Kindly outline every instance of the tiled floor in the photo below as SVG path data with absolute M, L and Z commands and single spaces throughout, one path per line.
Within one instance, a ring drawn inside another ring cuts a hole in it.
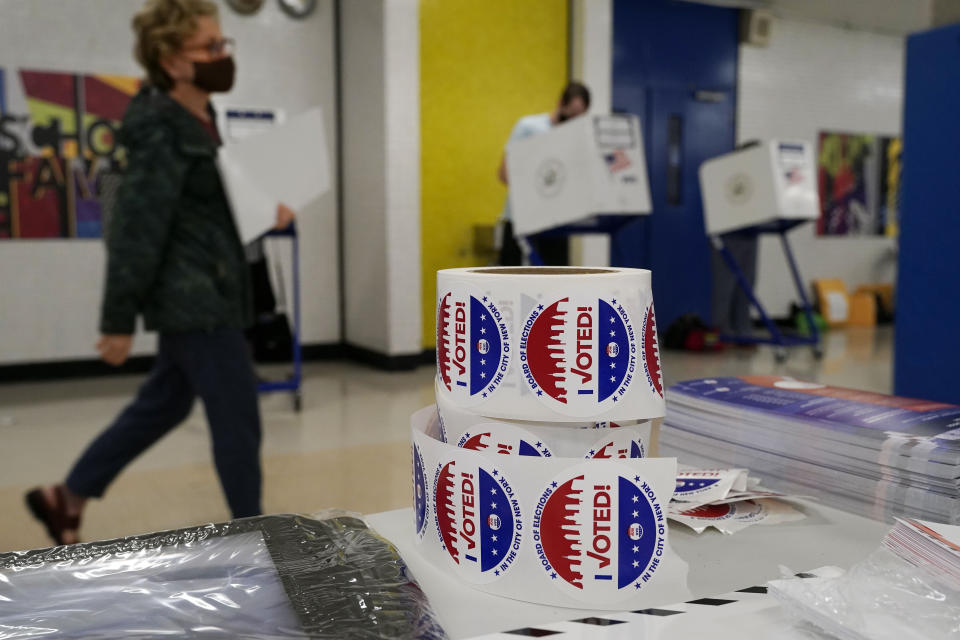
M 346 363 L 315 363 L 305 366 L 304 412 L 294 413 L 289 396 L 277 395 L 263 398 L 265 509 L 271 512 L 310 512 L 336 507 L 367 513 L 403 507 L 410 503 L 409 414 L 432 401 L 433 367 L 424 367 L 412 372 L 386 373 Z M 47 546 L 47 538 L 23 507 L 22 495 L 30 486 L 60 480 L 81 450 L 132 397 L 140 377 L 115 377 L 57 382 L 0 386 L 0 551 Z M 94 501 L 86 511 L 82 539 L 101 539 L 227 519 L 228 514 L 211 462 L 205 419 L 199 404 L 187 422 L 130 466 L 101 501 Z M 770 373 L 889 393 L 891 389 L 892 331 L 882 329 L 834 332 L 825 337 L 826 357 L 816 361 L 809 349 L 796 349 L 785 364 L 775 363 L 771 349 L 729 350 L 719 354 L 663 353 L 666 384 L 695 377 Z

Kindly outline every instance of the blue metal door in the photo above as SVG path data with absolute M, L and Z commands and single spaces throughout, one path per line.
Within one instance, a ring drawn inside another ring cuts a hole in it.
M 644 128 L 645 149 L 650 178 L 653 213 L 624 227 L 613 240 L 610 257 L 614 265 L 652 269 L 658 324 L 662 331 L 681 314 L 694 312 L 709 322 L 711 314 L 711 250 L 705 234 L 697 169 L 704 160 L 733 150 L 735 143 L 735 100 L 738 51 L 738 23 L 736 10 L 663 0 L 614 0 L 613 109 L 639 115 Z
M 662 330 L 682 314 L 693 312 L 708 322 L 711 314 L 711 277 L 710 247 L 705 232 L 698 176 L 699 165 L 705 160 L 729 151 L 732 147 L 734 108 L 733 96 L 728 92 L 704 89 L 648 89 L 646 99 L 645 144 L 650 177 L 653 212 L 647 219 L 637 221 L 623 230 L 615 240 L 613 258 L 618 265 L 652 268 L 658 323 Z

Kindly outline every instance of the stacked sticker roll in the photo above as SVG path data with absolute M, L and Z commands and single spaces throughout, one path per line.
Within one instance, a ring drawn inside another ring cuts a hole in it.
M 649 270 L 623 269 L 535 268 L 481 268 L 438 271 L 436 405 L 419 411 L 412 418 L 416 540 L 425 557 L 481 590 L 542 604 L 611 609 L 649 606 L 686 597 L 686 567 L 668 545 L 666 511 L 675 486 L 676 459 L 647 458 L 652 421 L 664 415 L 662 384 Z
M 489 417 L 554 422 L 651 419 L 664 416 L 663 390 L 649 271 L 629 269 L 511 268 L 441 270 L 438 274 L 437 329 L 437 373 L 439 394 L 455 404 Z

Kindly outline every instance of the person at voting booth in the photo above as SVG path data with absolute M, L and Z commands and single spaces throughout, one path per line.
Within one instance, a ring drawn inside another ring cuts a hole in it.
M 214 160 L 220 142 L 209 94 L 231 90 L 235 72 L 231 40 L 223 37 L 217 19 L 217 5 L 209 0 L 149 0 L 133 20 L 136 58 L 147 72 L 147 81 L 131 102 L 122 123 L 121 139 L 127 150 L 128 164 L 114 208 L 108 240 L 108 261 L 97 348 L 103 360 L 118 367 L 129 357 L 137 315 L 142 313 L 146 329 L 160 333 L 155 366 L 132 403 L 86 449 L 63 483 L 32 490 L 26 497 L 28 507 L 58 545 L 77 542 L 82 511 L 87 499 L 100 496 L 127 465 L 187 417 L 198 395 L 203 401 L 211 431 L 216 468 L 234 518 L 261 514 L 260 419 L 255 378 L 243 331 L 251 323 L 251 290 L 244 252 Z M 277 212 L 278 227 L 291 223 L 294 213 L 281 204 Z
M 728 268 L 718 250 L 714 247 L 711 252 L 711 265 L 713 277 L 712 308 L 713 325 L 723 333 L 730 335 L 749 335 L 752 330 L 750 300 L 739 286 L 736 277 Z M 751 288 L 755 287 L 757 266 L 759 239 L 756 234 L 734 231 L 723 235 L 723 242 L 740 268 L 744 279 Z M 751 140 L 738 145 L 737 150 L 753 148 L 761 144 L 756 140 Z
M 552 127 L 583 114 L 590 108 L 590 90 L 583 84 L 572 80 L 564 89 L 556 107 L 553 112 L 528 115 L 519 119 L 513 128 L 507 144 L 547 131 Z M 513 228 L 510 201 L 508 196 L 501 217 L 499 265 L 504 266 L 518 266 L 524 263 L 524 252 L 513 232 Z M 564 237 L 536 239 L 538 252 L 546 265 L 561 266 L 568 264 L 568 239 Z M 498 177 L 501 182 L 509 187 L 506 163 L 506 152 L 498 168 Z

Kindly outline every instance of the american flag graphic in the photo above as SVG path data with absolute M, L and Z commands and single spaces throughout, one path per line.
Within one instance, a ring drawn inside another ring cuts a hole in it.
M 628 156 L 622 149 L 617 149 L 612 153 L 603 155 L 605 160 L 611 173 L 615 173 L 628 168 L 632 166 Z

